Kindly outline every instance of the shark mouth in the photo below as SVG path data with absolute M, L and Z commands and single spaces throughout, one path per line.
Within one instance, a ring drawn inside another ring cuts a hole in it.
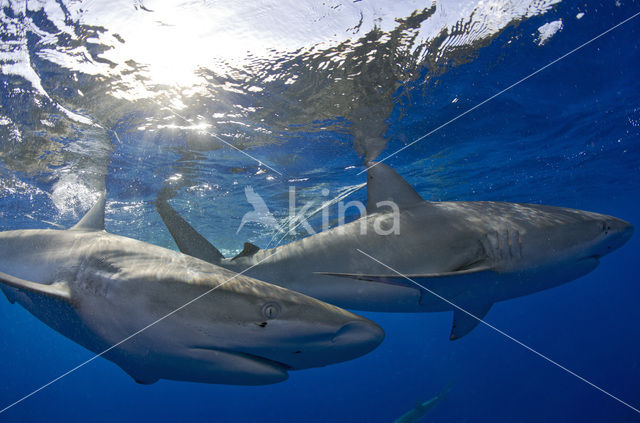
M 597 265 L 600 263 L 600 258 L 603 256 L 597 255 L 592 255 L 579 260 L 581 262 L 592 262 Z
M 235 350 L 210 346 L 196 345 L 192 346 L 189 346 L 189 349 L 197 350 L 216 351 L 234 355 L 240 357 L 252 360 L 263 363 L 267 365 L 275 367 L 280 368 L 285 371 L 294 370 L 294 368 L 288 364 L 277 361 L 254 354 Z

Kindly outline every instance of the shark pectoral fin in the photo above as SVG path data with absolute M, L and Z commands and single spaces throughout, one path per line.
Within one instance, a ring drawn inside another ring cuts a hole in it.
M 99 199 L 94 205 L 77 224 L 70 228 L 70 230 L 95 231 L 100 231 L 104 230 L 104 220 L 106 197 L 106 192 L 102 192 Z
M 374 213 L 378 208 L 378 203 L 386 201 L 392 202 L 399 207 L 408 207 L 425 201 L 422 198 L 394 169 L 383 163 L 368 162 L 367 165 L 367 213 Z
M 33 282 L 25 280 L 0 272 L 0 283 L 1 283 L 9 287 L 38 294 L 68 302 L 71 302 L 71 295 L 68 286 L 63 283 L 59 283 L 48 285 Z M 11 303 L 12 300 L 7 297 Z
M 322 272 L 314 272 L 315 274 L 329 276 L 348 278 L 366 281 L 381 283 L 398 286 L 415 288 L 419 288 L 419 287 L 406 278 L 401 276 L 391 275 L 358 274 L 348 273 Z M 406 276 L 409 278 L 411 276 Z
M 457 308 L 454 310 L 453 323 L 450 336 L 450 340 L 455 340 L 463 337 L 473 330 L 487 314 L 493 304 L 493 303 L 489 301 L 487 302 L 481 302 L 461 307 L 466 311 L 463 311 Z
M 156 201 L 156 208 L 166 226 L 181 252 L 188 255 L 195 257 L 213 264 L 219 264 L 224 257 L 215 246 L 210 243 L 188 223 L 167 203 L 166 199 L 158 197 Z
M 457 282 L 463 282 L 467 280 L 476 280 L 480 276 L 485 276 L 496 275 L 490 267 L 483 266 L 479 266 L 474 268 L 460 271 L 425 274 L 389 275 L 361 274 L 324 272 L 314 272 L 317 274 L 355 279 L 413 288 L 422 288 L 428 290 L 432 287 L 434 282 L 441 282 L 445 280 L 450 284 Z
M 2 291 L 5 296 L 10 303 L 13 304 L 15 303 L 15 299 L 13 295 L 8 292 L 0 286 L 0 291 Z
M 243 250 L 237 255 L 230 260 L 234 260 L 242 257 L 251 256 L 257 253 L 260 249 L 259 247 L 251 243 L 245 241 Z

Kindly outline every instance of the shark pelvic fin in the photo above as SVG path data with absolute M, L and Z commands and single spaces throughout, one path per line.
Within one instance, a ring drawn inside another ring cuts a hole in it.
M 158 197 L 156 204 L 156 208 L 166 226 L 181 252 L 188 255 L 195 257 L 213 264 L 219 264 L 224 257 L 215 246 L 210 243 L 187 222 L 167 203 L 166 199 Z
M 93 206 L 77 224 L 73 226 L 70 230 L 95 231 L 99 231 L 104 230 L 104 220 L 106 196 L 106 192 L 102 192 L 98 200 Z
M 393 169 L 384 163 L 378 162 L 369 162 L 367 172 L 367 213 L 373 213 L 378 210 L 378 202 L 389 201 L 394 203 L 400 208 L 409 207 L 424 201 L 420 195 Z
M 257 253 L 260 249 L 259 247 L 251 243 L 245 241 L 243 250 L 237 255 L 230 260 L 234 260 L 242 257 L 251 256 Z
M 453 322 L 450 336 L 450 340 L 456 340 L 466 335 L 474 329 L 486 315 L 492 306 L 492 302 L 488 301 L 486 302 L 482 302 L 464 307 L 465 312 L 459 309 L 454 310 Z
M 50 285 L 37 283 L 25 280 L 0 272 L 0 283 L 8 287 L 42 295 L 53 298 L 69 302 L 71 301 L 71 294 L 67 285 L 63 283 L 58 283 Z M 12 300 L 7 296 L 8 300 L 12 302 Z

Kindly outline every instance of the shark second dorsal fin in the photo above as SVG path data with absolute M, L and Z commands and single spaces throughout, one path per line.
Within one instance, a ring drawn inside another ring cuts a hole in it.
M 70 230 L 95 231 L 99 231 L 104 230 L 104 220 L 106 196 L 106 192 L 102 192 L 98 200 L 94 205 L 77 224 L 73 226 Z
M 243 257 L 251 256 L 258 252 L 260 249 L 259 247 L 251 243 L 245 241 L 243 250 L 231 260 L 234 260 Z
M 390 201 L 396 204 L 400 208 L 409 207 L 424 201 L 420 195 L 393 169 L 384 163 L 378 162 L 369 162 L 367 172 L 367 213 L 374 213 L 378 208 L 377 203 L 384 201 Z

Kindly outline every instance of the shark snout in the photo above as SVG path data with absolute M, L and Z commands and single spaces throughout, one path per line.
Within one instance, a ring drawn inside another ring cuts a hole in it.
M 382 341 L 385 335 L 383 330 L 377 324 L 364 318 L 358 320 L 356 315 L 351 315 L 349 319 L 333 330 L 322 333 L 318 332 L 310 336 L 308 334 L 305 342 L 300 342 L 301 337 L 293 344 L 293 348 L 289 349 L 285 348 L 275 351 L 273 347 L 259 352 L 252 352 L 266 357 L 270 360 L 283 364 L 288 370 L 299 370 L 314 367 L 321 367 L 358 358 L 374 350 Z
M 631 238 L 633 234 L 635 229 L 633 225 L 630 223 L 623 220 L 619 220 L 619 221 L 622 225 L 621 232 L 623 233 L 625 242 Z
M 369 320 L 355 320 L 347 323 L 338 330 L 332 340 L 332 342 L 336 348 L 348 350 L 355 357 L 366 354 L 374 349 L 381 343 L 385 335 L 381 327 Z
M 606 232 L 609 234 L 606 241 L 607 253 L 617 249 L 624 245 L 632 236 L 634 232 L 634 227 L 632 224 L 621 219 L 611 218 L 606 221 Z

